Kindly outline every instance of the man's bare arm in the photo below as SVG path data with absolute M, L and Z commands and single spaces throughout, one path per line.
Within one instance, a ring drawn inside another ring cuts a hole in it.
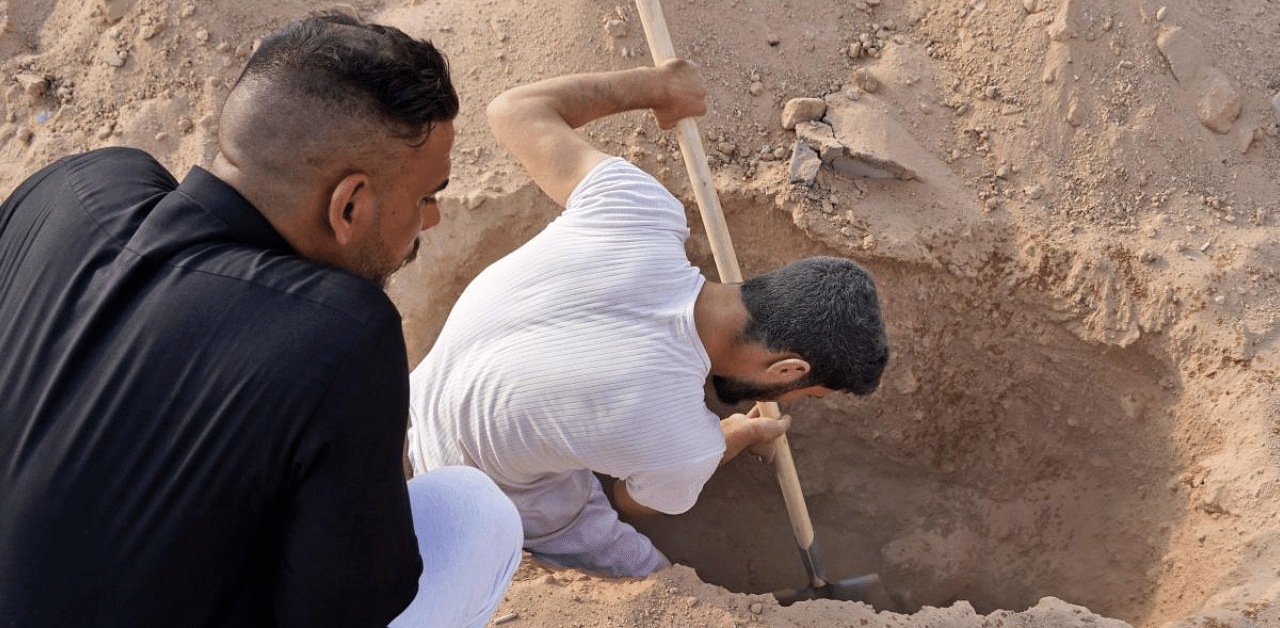
M 705 89 L 697 66 L 682 60 L 673 60 L 655 68 L 637 68 L 613 72 L 574 75 L 558 77 L 511 89 L 495 98 L 486 109 L 489 123 L 499 143 L 516 158 L 545 193 L 563 207 L 573 190 L 591 168 L 610 157 L 587 142 L 575 129 L 597 119 L 631 110 L 651 109 L 661 129 L 673 128 L 680 118 L 705 114 Z
M 661 513 L 659 510 L 653 509 L 634 500 L 630 495 L 627 489 L 625 480 L 619 480 L 613 484 L 612 492 L 613 494 L 613 505 L 622 513 L 633 516 L 649 516 Z

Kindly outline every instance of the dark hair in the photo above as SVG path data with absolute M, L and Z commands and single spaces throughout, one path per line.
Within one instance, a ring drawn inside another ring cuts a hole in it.
M 747 281 L 741 286 L 741 297 L 750 317 L 743 331 L 744 340 L 757 342 L 773 352 L 794 352 L 810 363 L 811 371 L 805 376 L 806 386 L 820 385 L 827 388 L 865 395 L 875 390 L 889 357 L 889 348 L 874 283 L 866 271 L 851 260 L 832 257 L 814 257 L 798 261 Z
M 459 100 L 450 79 L 447 60 L 430 42 L 413 38 L 394 27 L 365 23 L 344 14 L 329 14 L 310 17 L 293 23 L 265 39 L 250 59 L 237 81 L 262 80 L 272 85 L 306 97 L 332 109 L 333 113 L 355 117 L 372 117 L 382 122 L 395 137 L 411 140 L 426 137 L 437 122 L 451 120 L 458 114 Z

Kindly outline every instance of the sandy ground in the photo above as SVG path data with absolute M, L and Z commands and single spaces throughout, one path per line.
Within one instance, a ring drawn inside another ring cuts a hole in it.
M 721 470 L 691 513 L 638 522 L 680 565 L 645 580 L 612 580 L 525 563 L 496 619 L 510 627 L 697 626 L 1138 626 L 1280 626 L 1280 412 L 1277 407 L 1277 230 L 1280 208 L 1280 5 L 1273 0 L 668 0 L 664 8 L 677 51 L 701 64 L 710 87 L 710 112 L 698 121 L 744 273 L 748 276 L 807 254 L 854 256 L 877 276 L 896 353 L 881 390 L 868 398 L 830 397 L 783 408 L 797 418 L 791 440 L 829 574 L 837 579 L 876 571 L 903 606 L 901 615 L 857 603 L 825 601 L 779 607 L 767 593 L 805 583 L 771 468 L 747 457 Z M 464 104 L 442 224 L 426 235 L 421 258 L 392 282 L 414 360 L 426 352 L 458 292 L 479 270 L 538 231 L 556 211 L 491 139 L 481 116 L 486 101 L 509 86 L 554 75 L 652 64 L 634 5 L 592 0 L 360 0 L 342 5 L 290 0 L 0 0 L 0 195 L 58 155 L 124 143 L 150 150 L 179 175 L 212 158 L 217 109 L 257 38 L 309 10 L 334 9 L 393 24 L 437 43 L 449 54 Z M 675 139 L 638 113 L 594 124 L 586 129 L 603 148 L 633 159 L 686 199 L 695 233 L 689 253 L 714 278 L 715 272 Z M 815 99 L 798 111 L 785 106 L 796 98 Z M 797 140 L 819 149 L 806 159 Z

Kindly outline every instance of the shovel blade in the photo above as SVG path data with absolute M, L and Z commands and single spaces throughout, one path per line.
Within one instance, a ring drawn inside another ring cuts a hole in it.
M 812 586 L 799 589 L 789 589 L 772 593 L 781 605 L 788 606 L 796 602 L 818 599 L 865 602 L 879 609 L 883 608 L 883 603 L 889 599 L 878 574 L 873 573 L 825 584 L 821 586 Z

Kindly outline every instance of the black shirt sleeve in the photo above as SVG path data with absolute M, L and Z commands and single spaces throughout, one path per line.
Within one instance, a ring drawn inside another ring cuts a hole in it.
M 276 577 L 275 614 L 281 626 L 307 627 L 385 625 L 402 611 L 414 597 L 422 564 L 414 531 L 401 461 L 408 397 L 407 360 L 398 317 L 383 317 L 346 357 L 320 409 L 302 438 L 294 463 L 296 490 L 284 513 L 284 543 Z

